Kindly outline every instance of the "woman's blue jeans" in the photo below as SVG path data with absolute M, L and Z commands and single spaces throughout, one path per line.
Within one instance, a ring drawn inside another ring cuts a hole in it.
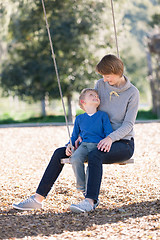
M 101 151 L 97 149 L 92 151 L 88 154 L 88 170 L 89 172 L 87 188 L 86 198 L 90 198 L 95 200 L 99 200 L 98 199 L 100 188 L 102 177 L 102 164 L 109 164 L 126 160 L 132 157 L 132 156 L 134 152 L 134 139 L 130 139 L 132 140 L 123 140 L 117 141 L 113 143 L 109 152 L 101 152 Z M 40 194 L 42 196 L 46 197 L 62 170 L 64 165 L 60 163 L 62 158 L 67 158 L 65 151 L 66 147 L 62 147 L 55 150 L 55 151 L 46 169 L 38 187 L 36 193 Z

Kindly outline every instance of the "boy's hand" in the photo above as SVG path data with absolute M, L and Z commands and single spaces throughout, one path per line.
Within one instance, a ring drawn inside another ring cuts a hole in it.
M 68 144 L 66 148 L 66 154 L 67 156 L 71 156 L 72 154 L 72 148 L 71 144 Z
M 102 139 L 98 144 L 97 146 L 98 150 L 104 151 L 105 152 L 109 152 L 112 144 L 112 139 L 109 137 L 105 137 L 107 138 Z
M 75 142 L 75 148 L 77 149 L 79 146 L 79 142 L 82 142 L 82 138 L 79 136 Z

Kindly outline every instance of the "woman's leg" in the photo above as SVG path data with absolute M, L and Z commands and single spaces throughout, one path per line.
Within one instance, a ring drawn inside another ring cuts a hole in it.
M 89 153 L 88 158 L 88 162 L 89 174 L 88 178 L 87 191 L 86 198 L 89 198 L 94 200 L 98 200 L 98 197 L 101 183 L 102 175 L 102 164 L 109 164 L 118 162 L 126 160 L 132 157 L 132 156 L 134 152 L 134 140 L 121 140 L 113 143 L 109 152 L 104 152 L 97 150 L 97 149 Z
M 123 161 L 128 159 L 133 156 L 134 148 L 134 140 L 127 141 L 122 140 L 115 142 L 114 142 L 109 152 L 102 152 L 98 150 L 99 149 L 94 150 L 88 154 L 88 164 L 89 172 L 86 196 L 84 200 L 78 204 L 71 204 L 70 209 L 74 212 L 80 213 L 81 212 L 88 212 L 96 208 L 97 207 L 99 202 L 98 199 L 100 188 L 102 176 L 102 164 L 109 164 L 111 163 Z
M 63 158 L 67 158 L 66 154 L 65 153 L 66 147 L 64 147 L 56 149 L 52 156 L 50 161 L 46 169 L 42 178 L 36 191 L 36 193 L 44 197 L 46 197 L 49 192 L 51 189 L 54 183 L 58 177 L 61 172 L 63 168 L 64 164 L 61 164 L 61 159 Z
M 38 209 L 42 208 L 42 203 L 43 199 L 47 196 L 48 193 L 51 189 L 54 183 L 58 177 L 64 165 L 60 163 L 62 158 L 67 158 L 66 154 L 65 153 L 66 148 L 64 147 L 56 150 L 53 155 L 45 171 L 43 176 L 37 189 L 36 194 L 21 202 L 17 204 L 13 204 L 13 208 L 20 210 L 27 210 Z

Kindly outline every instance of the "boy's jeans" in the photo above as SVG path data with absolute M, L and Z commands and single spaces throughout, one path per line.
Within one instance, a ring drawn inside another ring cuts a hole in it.
M 76 186 L 78 190 L 85 192 L 86 190 L 87 176 L 87 172 L 85 175 L 85 168 L 84 163 L 87 159 L 88 153 L 96 149 L 97 147 L 97 143 L 94 143 L 82 142 L 80 146 L 75 151 L 72 156 L 70 160 L 72 165 L 73 170 L 76 178 Z

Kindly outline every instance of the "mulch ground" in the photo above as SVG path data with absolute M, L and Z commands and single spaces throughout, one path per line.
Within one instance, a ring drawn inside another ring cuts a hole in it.
M 51 156 L 53 151 L 58 147 L 63 146 L 68 140 L 66 127 L 47 127 L 25 128 L 1 128 L 0 131 L 0 230 L 0 239 L 97 239 L 118 240 L 137 239 L 144 240 L 151 239 L 160 240 L 160 123 L 135 124 L 135 136 L 136 148 L 134 156 L 135 163 L 123 166 L 117 165 L 104 165 L 104 172 L 100 195 L 100 205 L 94 212 L 81 214 L 71 213 L 69 209 L 70 204 L 78 202 L 84 197 L 76 191 L 75 185 L 75 181 L 71 166 L 66 164 L 61 174 L 44 203 L 44 210 L 32 211 L 17 211 L 12 208 L 12 202 L 18 202 L 34 193 Z

